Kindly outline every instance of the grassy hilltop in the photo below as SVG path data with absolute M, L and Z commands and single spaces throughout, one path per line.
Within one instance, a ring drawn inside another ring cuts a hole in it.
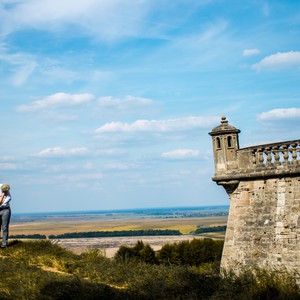
M 0 299 L 65 299 L 110 299 L 134 299 L 138 300 L 149 299 L 292 299 L 300 299 L 299 289 L 292 278 L 276 273 L 269 274 L 260 270 L 256 279 L 248 272 L 238 277 L 231 275 L 220 277 L 218 269 L 221 245 L 220 241 L 215 242 L 210 239 L 206 239 L 198 242 L 183 242 L 176 244 L 169 244 L 153 255 L 154 251 L 149 246 L 139 242 L 133 247 L 121 247 L 113 259 L 105 258 L 100 251 L 92 249 L 84 253 L 77 255 L 47 240 L 22 242 L 17 240 L 11 242 L 10 246 L 0 251 Z

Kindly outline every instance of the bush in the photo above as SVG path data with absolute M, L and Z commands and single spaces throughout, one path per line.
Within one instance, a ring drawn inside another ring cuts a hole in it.
M 143 262 L 151 264 L 153 264 L 157 263 L 157 262 L 154 250 L 148 245 L 144 245 L 143 241 L 138 241 L 135 246 L 131 247 L 123 246 L 119 247 L 119 248 L 114 257 L 116 261 L 126 261 L 130 259 L 134 259 Z
M 220 262 L 223 246 L 223 241 L 209 239 L 208 237 L 204 239 L 194 239 L 191 241 L 185 241 L 178 243 L 172 244 L 168 244 L 164 245 L 158 253 L 158 262 L 168 265 L 172 264 L 176 265 L 180 265 L 199 266 L 206 263 Z

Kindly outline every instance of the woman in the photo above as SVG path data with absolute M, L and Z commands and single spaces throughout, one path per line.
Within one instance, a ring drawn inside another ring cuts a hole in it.
M 8 237 L 9 231 L 9 226 L 11 214 L 10 204 L 11 198 L 11 196 L 9 192 L 10 188 L 9 184 L 2 184 L 1 187 L 2 193 L 0 197 L 0 231 L 2 227 L 2 230 L 3 234 L 1 248 L 6 248 L 7 246 Z

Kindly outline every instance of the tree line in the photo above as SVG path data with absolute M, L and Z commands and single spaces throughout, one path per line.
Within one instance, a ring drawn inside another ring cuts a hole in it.
M 152 229 L 148 230 L 134 230 L 112 231 L 104 231 L 82 232 L 76 232 L 66 233 L 55 235 L 50 235 L 48 239 L 56 239 L 77 238 L 86 238 L 109 237 L 133 236 L 164 236 L 173 235 L 178 236 L 183 234 L 178 230 L 171 230 L 167 229 L 163 230 L 157 230 Z M 221 232 L 226 231 L 226 226 L 216 226 L 212 227 L 197 228 L 195 231 L 191 232 L 191 234 L 199 234 L 211 232 Z M 17 235 L 11 235 L 10 238 L 19 238 L 24 239 L 22 238 L 35 239 L 46 239 L 48 236 L 41 234 L 21 234 Z
M 36 234 L 31 234 L 23 235 L 25 234 L 21 234 L 17 235 L 10 235 L 10 238 L 19 239 L 19 238 L 22 239 L 46 239 L 46 235 Z
M 192 233 L 194 234 L 198 234 L 214 232 L 222 232 L 226 231 L 227 226 L 215 226 L 211 227 L 208 227 L 198 228 Z
M 77 238 L 90 238 L 109 237 L 113 237 L 134 236 L 156 236 L 177 235 L 182 235 L 180 231 L 178 230 L 169 230 L 165 229 L 167 230 L 134 230 L 112 231 L 103 231 L 81 232 L 77 232 L 67 233 L 55 235 L 51 235 L 50 234 L 49 239 L 56 239 Z

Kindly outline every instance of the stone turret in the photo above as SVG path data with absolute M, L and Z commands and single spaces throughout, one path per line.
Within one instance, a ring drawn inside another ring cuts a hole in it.
M 221 124 L 213 129 L 209 134 L 212 136 L 213 146 L 214 159 L 215 169 L 215 177 L 221 176 L 229 172 L 238 168 L 237 153 L 239 146 L 239 136 L 240 130 L 229 124 L 225 116 L 221 116 Z M 229 192 L 234 188 L 237 182 L 235 181 L 225 182 L 221 181 L 217 184 L 223 184 L 224 188 Z
M 243 148 L 239 148 L 238 135 L 241 131 L 228 124 L 226 117 L 221 117 L 221 125 L 216 127 L 209 133 L 212 137 L 215 167 L 215 173 L 212 179 L 219 185 L 224 187 L 230 198 L 230 207 L 224 246 L 221 263 L 222 269 L 238 271 L 246 267 L 268 267 L 290 272 L 296 275 L 300 284 L 300 144 L 300 140 L 286 141 Z
M 227 120 L 225 116 L 222 116 L 220 125 L 216 127 L 209 133 L 212 137 L 213 141 L 213 147 L 215 167 L 215 175 L 226 173 L 227 171 L 232 170 L 237 168 L 237 151 L 239 148 L 239 144 L 238 135 L 240 132 L 240 130 L 231 125 L 229 125 Z

